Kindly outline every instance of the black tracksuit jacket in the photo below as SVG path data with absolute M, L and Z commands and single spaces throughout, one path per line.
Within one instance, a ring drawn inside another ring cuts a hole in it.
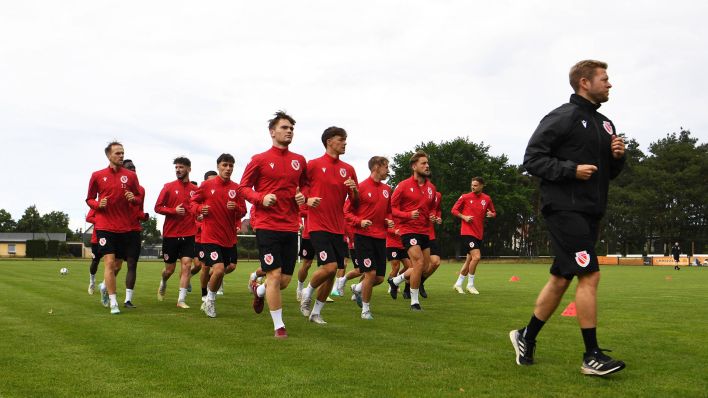
M 614 159 L 611 152 L 612 136 L 616 134 L 614 124 L 606 117 L 597 111 L 599 104 L 594 104 L 581 96 L 572 94 L 569 102 L 557 108 L 544 117 L 530 139 L 526 149 L 523 166 L 531 174 L 541 178 L 542 210 L 545 214 L 556 211 L 574 211 L 600 218 L 606 210 L 609 180 L 614 178 L 620 173 L 626 158 Z M 576 167 L 580 164 L 593 164 L 599 169 L 586 181 L 576 179 Z

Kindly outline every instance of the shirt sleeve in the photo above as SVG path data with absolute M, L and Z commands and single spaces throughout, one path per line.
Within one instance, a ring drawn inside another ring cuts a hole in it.
M 404 189 L 400 186 L 403 184 L 399 184 L 393 192 L 391 196 L 391 203 L 392 213 L 395 217 L 402 218 L 407 219 L 405 218 L 410 218 L 410 213 L 401 211 L 400 207 L 402 198 L 402 193 Z
M 451 214 L 456 217 L 458 217 L 463 214 L 461 212 L 463 209 L 464 199 L 464 195 L 461 195 L 458 199 L 453 206 L 451 210 Z
M 168 194 L 169 190 L 166 184 L 162 189 L 155 204 L 154 211 L 159 214 L 166 215 L 173 215 L 177 214 L 176 209 L 167 206 Z
M 259 171 L 258 167 L 259 163 L 257 157 L 253 157 L 245 169 L 240 182 L 238 190 L 240 196 L 244 198 L 254 205 L 257 205 L 262 202 L 263 198 L 267 193 L 262 193 L 258 192 L 253 189 L 259 177 Z
M 553 155 L 553 150 L 560 142 L 570 129 L 572 121 L 572 112 L 568 110 L 559 110 L 557 109 L 545 116 L 542 120 L 530 139 L 527 146 L 524 157 L 523 165 L 526 170 L 533 175 L 537 176 L 549 181 L 562 181 L 574 179 L 576 172 L 577 164 L 570 160 L 559 159 Z
M 99 210 L 99 200 L 97 200 L 98 190 L 98 184 L 95 173 L 94 175 L 93 173 L 90 179 L 86 200 L 86 202 L 92 210 Z

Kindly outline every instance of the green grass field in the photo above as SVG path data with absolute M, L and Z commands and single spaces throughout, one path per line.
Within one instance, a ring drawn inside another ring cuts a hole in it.
M 573 298 L 573 287 L 539 337 L 534 367 L 518 367 L 507 333 L 527 323 L 537 293 L 547 278 L 547 264 L 480 264 L 476 284 L 482 295 L 459 295 L 451 289 L 459 264 L 444 264 L 426 284 L 430 298 L 422 300 L 423 313 L 410 312 L 406 299 L 391 300 L 383 285 L 375 290 L 372 305 L 375 321 L 359 320 L 359 308 L 346 297 L 326 306 L 322 314 L 329 324 L 322 327 L 305 321 L 298 311 L 293 284 L 284 292 L 284 318 L 290 337 L 282 342 L 274 339 L 269 313 L 254 314 L 245 279 L 256 263 L 244 263 L 226 279 L 226 294 L 217 300 L 218 319 L 209 319 L 199 311 L 198 289 L 187 298 L 192 310 L 176 309 L 177 278 L 171 278 L 165 302 L 157 302 L 155 295 L 162 263 L 141 262 L 134 301 L 138 308 L 113 316 L 99 304 L 99 295 L 87 295 L 88 261 L 0 261 L 0 397 L 108 396 L 195 397 L 278 397 L 301 396 L 359 397 L 522 396 L 555 397 L 707 396 L 708 332 L 708 268 L 673 270 L 669 267 L 604 267 L 599 296 L 599 345 L 615 350 L 611 355 L 628 363 L 625 370 L 604 379 L 579 374 L 583 344 L 575 318 L 560 317 L 560 312 Z M 124 299 L 124 270 L 119 276 L 119 301 Z M 71 269 L 68 276 L 59 276 L 61 266 Z M 521 281 L 508 282 L 513 274 Z

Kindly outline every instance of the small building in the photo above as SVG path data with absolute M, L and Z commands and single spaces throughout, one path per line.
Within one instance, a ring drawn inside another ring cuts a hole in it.
M 0 257 L 26 257 L 27 240 L 41 240 L 66 242 L 66 233 L 23 233 L 4 233 L 0 233 Z

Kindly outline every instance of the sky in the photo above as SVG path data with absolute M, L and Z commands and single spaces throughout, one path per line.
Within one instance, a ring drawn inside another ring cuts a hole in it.
M 581 58 L 607 61 L 612 88 L 609 101 L 599 110 L 612 119 L 619 132 L 637 140 L 645 152 L 649 144 L 683 127 L 704 143 L 708 137 L 707 87 L 705 67 L 708 63 L 708 3 L 697 1 L 472 1 L 207 1 L 25 1 L 0 4 L 0 180 L 6 184 L 0 196 L 0 206 L 18 220 L 29 206 L 36 205 L 41 214 L 59 210 L 69 214 L 71 229 L 85 228 L 86 196 L 90 174 L 109 165 L 102 149 L 115 138 L 124 144 L 126 156 L 135 162 L 140 181 L 146 190 L 145 210 L 151 214 L 161 187 L 174 179 L 173 158 L 187 155 L 192 161 L 192 180 L 201 181 L 204 172 L 214 168 L 217 156 L 225 151 L 237 158 L 233 180 L 238 181 L 250 157 L 271 147 L 266 121 L 281 108 L 297 119 L 292 149 L 309 159 L 323 155 L 322 130 L 335 124 L 349 131 L 347 153 L 341 158 L 354 166 L 360 178 L 369 174 L 365 164 L 372 155 L 392 156 L 428 141 L 440 142 L 462 137 L 489 146 L 490 155 L 506 155 L 511 164 L 521 164 L 526 142 L 543 116 L 569 99 L 568 69 Z

